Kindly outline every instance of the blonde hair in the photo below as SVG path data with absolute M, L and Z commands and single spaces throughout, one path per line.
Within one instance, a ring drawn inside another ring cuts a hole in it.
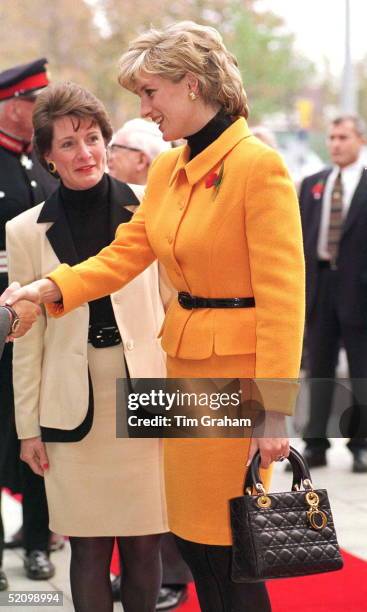
M 215 28 L 200 25 L 190 21 L 182 21 L 159 30 L 151 29 L 143 33 L 129 44 L 128 51 L 123 54 L 119 62 L 119 75 L 118 80 L 121 86 L 134 92 L 136 87 L 135 81 L 140 72 L 144 71 L 149 74 L 156 74 L 177 83 L 189 72 L 195 75 L 199 83 L 199 93 L 206 104 L 218 103 L 228 115 L 248 117 L 247 97 L 243 85 L 236 58 L 226 49 L 221 36 Z

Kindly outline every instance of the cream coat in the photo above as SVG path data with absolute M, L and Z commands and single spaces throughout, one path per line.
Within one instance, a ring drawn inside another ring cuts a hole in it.
M 40 426 L 71 430 L 82 422 L 87 412 L 89 391 L 88 378 L 87 345 L 89 318 L 89 304 L 84 304 L 60 320 L 56 320 L 43 313 L 25 336 L 15 341 L 14 352 L 14 388 L 16 411 L 16 423 L 19 438 L 28 438 L 40 435 Z M 165 355 L 157 337 L 164 318 L 164 310 L 159 291 L 158 267 L 155 263 L 123 288 L 111 295 L 113 309 L 123 342 L 128 369 L 132 378 L 145 377 L 166 377 Z M 37 223 L 43 203 L 12 219 L 6 226 L 9 278 L 24 284 L 43 277 L 52 271 L 60 263 L 46 235 L 51 223 Z

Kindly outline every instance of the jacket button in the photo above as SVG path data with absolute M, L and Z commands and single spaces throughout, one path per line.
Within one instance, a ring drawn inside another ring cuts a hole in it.
M 184 209 L 185 203 L 184 205 L 184 201 L 180 201 L 179 204 L 179 208 L 180 210 Z
M 132 340 L 128 340 L 125 344 L 125 348 L 130 351 L 131 350 L 133 350 L 134 346 L 134 341 Z
M 172 244 L 173 242 L 173 238 L 172 236 L 168 236 L 168 237 L 167 239 L 169 244 Z

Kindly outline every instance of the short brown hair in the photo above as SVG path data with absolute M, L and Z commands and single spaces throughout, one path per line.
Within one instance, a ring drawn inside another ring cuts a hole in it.
M 228 115 L 248 117 L 248 109 L 247 100 L 236 58 L 226 49 L 221 36 L 217 30 L 209 26 L 203 26 L 190 21 L 184 21 L 166 27 L 161 30 L 151 29 L 143 33 L 130 44 L 128 50 L 121 56 L 119 64 L 119 82 L 121 86 L 135 92 L 135 77 L 142 71 L 152 74 L 157 74 L 174 82 L 178 82 L 189 72 L 193 73 L 199 81 L 199 90 L 204 102 L 209 104 L 215 102 L 219 104 Z
M 53 134 L 53 124 L 56 119 L 70 115 L 79 119 L 89 119 L 100 127 L 106 146 L 112 138 L 113 130 L 107 112 L 102 102 L 88 90 L 72 82 L 63 82 L 50 85 L 43 90 L 38 96 L 34 107 L 33 116 L 34 137 L 33 138 L 34 148 L 42 164 L 46 167 L 45 156 L 50 150 L 52 146 Z

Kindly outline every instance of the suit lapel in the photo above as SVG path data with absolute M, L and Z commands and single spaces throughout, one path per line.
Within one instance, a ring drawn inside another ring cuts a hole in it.
M 361 210 L 362 206 L 366 207 L 367 201 L 367 173 L 365 168 L 362 173 L 361 178 L 358 184 L 350 205 L 344 224 L 343 231 L 343 235 L 349 230 L 352 225 L 357 219 Z
M 63 207 L 60 198 L 59 190 L 56 190 L 45 202 L 38 218 L 37 223 L 52 223 L 51 227 L 45 232 L 52 247 L 60 262 L 74 265 L 80 262 L 77 254 Z M 126 184 L 116 180 L 108 176 L 109 184 L 110 214 L 110 236 L 111 242 L 114 238 L 117 227 L 122 223 L 128 222 L 132 218 L 132 213 L 123 206 L 138 205 L 139 201 L 130 187 Z
M 306 222 L 309 228 L 313 227 L 317 233 L 317 237 L 319 231 L 321 220 L 321 213 L 323 204 L 325 185 L 327 181 L 329 174 L 331 173 L 331 169 L 327 169 L 319 175 L 318 179 L 312 184 L 310 196 L 311 196 L 312 200 L 309 206 L 307 206 L 307 211 L 312 210 L 312 222 L 310 219 L 306 219 Z M 323 183 L 324 187 L 321 195 L 319 199 L 318 199 L 313 195 L 312 191 L 318 183 Z
M 60 200 L 59 190 L 57 189 L 46 201 L 38 218 L 37 223 L 47 223 L 52 222 L 51 226 L 46 232 L 47 237 L 52 247 L 60 262 L 72 265 L 79 263 L 79 259 L 75 248 L 65 213 Z

